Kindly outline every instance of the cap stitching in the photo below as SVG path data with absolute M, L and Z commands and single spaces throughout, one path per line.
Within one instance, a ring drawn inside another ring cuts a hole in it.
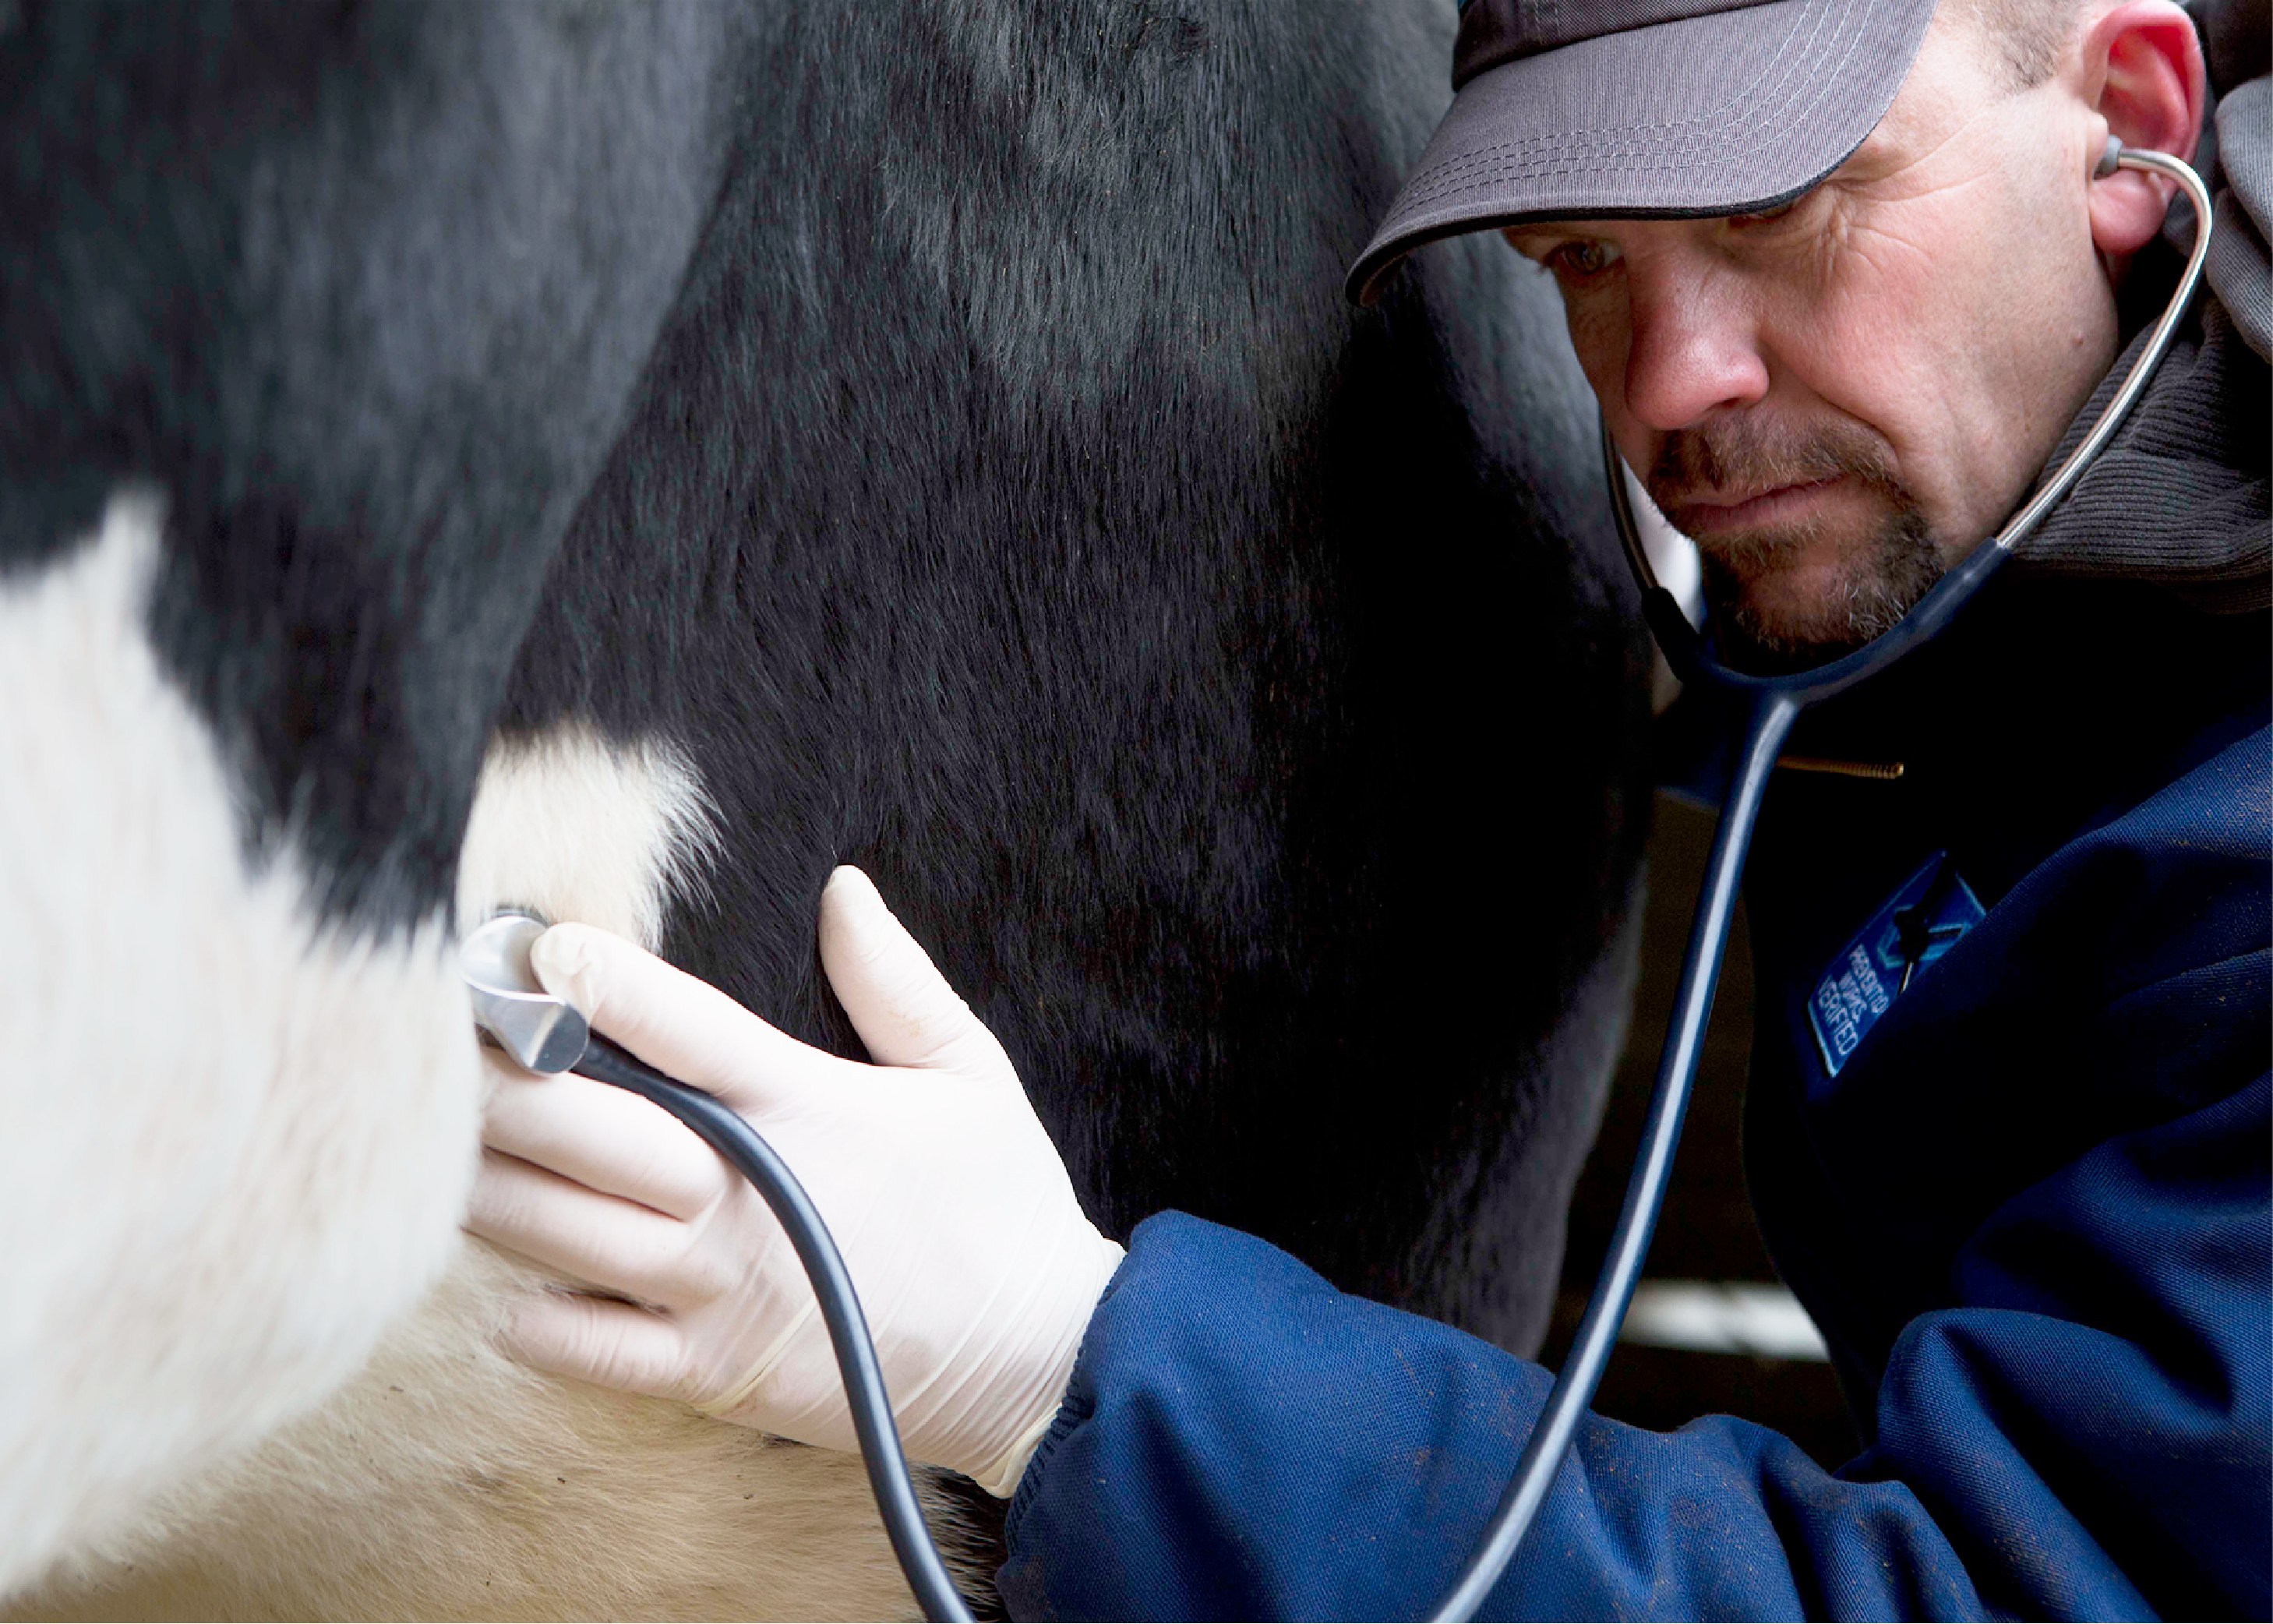
M 1767 97 L 1797 67 L 1793 49 L 1806 30 L 1802 29 L 1787 37 L 1774 56 L 1751 82 L 1714 109 L 1683 119 L 1636 126 L 1601 127 L 1500 141 L 1463 153 L 1459 157 L 1415 177 L 1415 184 L 1437 173 L 1450 171 L 1497 154 L 1552 144 L 1564 152 L 1613 153 L 1650 139 L 1693 126 L 1700 136 L 1714 133 L 1741 118 L 1744 108 Z M 1850 36 L 1834 65 L 1844 65 L 1861 41 Z M 1826 73 L 1810 109 L 1827 94 L 1832 74 Z M 1817 33 L 1828 19 L 1828 6 L 1818 8 Z
M 1766 73 L 1710 113 L 1654 124 L 1575 132 L 1567 136 L 1552 135 L 1521 138 L 1474 148 L 1415 178 L 1416 185 L 1439 175 L 1450 176 L 1500 154 L 1552 146 L 1558 154 L 1615 155 L 1624 151 L 1658 150 L 1667 134 L 1687 130 L 1692 140 L 1705 140 L 1722 132 L 1767 100 L 1782 84 L 1770 84 Z M 1834 74 L 1826 73 L 1813 97 L 1794 111 L 1810 111 L 1827 95 Z M 1850 38 L 1832 66 L 1842 67 L 1853 55 L 1860 41 Z M 1778 58 L 1787 71 L 1795 64 L 1788 59 L 1794 41 L 1788 40 Z
M 1592 142 L 1559 140 L 1555 154 L 1534 162 L 1502 168 L 1494 163 L 1497 156 L 1544 145 L 1547 138 L 1528 138 L 1464 152 L 1459 157 L 1412 178 L 1391 222 L 1384 222 L 1384 237 L 1392 223 L 1450 192 L 1529 175 L 1558 173 L 1599 159 L 1630 153 L 1650 161 L 1636 166 L 1647 171 L 1662 169 L 1678 154 L 1665 153 L 1660 141 L 1638 141 L 1633 137 L 1654 131 L 1663 132 L 1701 122 L 1700 117 L 1620 132 L 1609 139 Z M 1836 73 L 1827 71 L 1813 98 L 1787 112 L 1779 127 L 1787 127 L 1822 102 Z M 1722 127 L 1736 120 L 1737 101 L 1749 97 L 1757 102 L 1759 93 L 1750 86 L 1713 115 Z M 1728 154 L 1716 157 L 1699 155 L 1684 160 L 1722 168 L 1737 161 L 1738 154 Z M 1714 130 L 1692 131 L 1679 152 L 1691 154 Z M 1831 67 L 1842 68 L 1860 45 L 1851 37 Z M 1471 182 L 1466 178 L 1481 165 L 1495 164 L 1489 173 Z
M 1501 181 L 1516 178 L 1535 178 L 1575 171 L 1584 166 L 1575 162 L 1555 164 L 1542 164 L 1494 173 L 1455 187 L 1442 189 L 1428 201 L 1435 207 L 1452 196 L 1478 191 Z M 1707 161 L 1703 163 L 1681 160 L 1677 154 L 1665 154 L 1632 165 L 1628 173 L 1646 174 L 1679 168 L 1726 167 L 1730 160 Z M 1384 229 L 1384 241 L 1407 229 L 1412 214 L 1401 215 L 1392 229 Z
M 1606 135 L 1615 138 L 1677 130 L 1693 125 L 1713 128 L 1722 127 L 1748 99 L 1755 99 L 1781 85 L 1800 64 L 1794 50 L 1803 38 L 1812 41 L 1828 25 L 1834 12 L 1842 17 L 1866 0 L 1804 0 L 1813 15 L 1813 21 L 1797 26 L 1784 38 L 1773 56 L 1763 63 L 1751 82 L 1731 92 L 1720 104 L 1684 118 L 1640 125 L 1598 126 L 1559 133 L 1525 137 L 1496 145 L 1502 147 L 1559 143 L 1595 135 Z M 1849 40 L 1847 49 L 1850 55 L 1855 42 Z

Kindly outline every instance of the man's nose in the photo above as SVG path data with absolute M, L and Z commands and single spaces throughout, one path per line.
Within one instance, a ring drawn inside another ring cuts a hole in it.
M 1716 274 L 1714 267 L 1674 259 L 1632 267 L 1628 281 L 1632 329 L 1624 380 L 1625 404 L 1632 416 L 1654 432 L 1669 432 L 1688 428 L 1717 409 L 1751 405 L 1767 395 L 1770 381 L 1754 316 L 1730 276 Z

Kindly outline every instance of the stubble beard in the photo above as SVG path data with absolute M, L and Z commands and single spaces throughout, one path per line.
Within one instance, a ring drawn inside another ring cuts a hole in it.
M 1804 669 L 1861 646 L 1895 625 L 1938 581 L 1945 570 L 1920 503 L 1895 476 L 1887 447 L 1862 425 L 1837 420 L 1796 435 L 1741 418 L 1669 435 L 1645 485 L 1662 509 L 1677 505 L 1684 492 L 1805 485 L 1849 475 L 1877 494 L 1880 514 L 1873 522 L 1819 517 L 1698 539 L 1705 591 L 1726 654 L 1755 669 Z M 1760 588 L 1827 544 L 1835 549 L 1836 568 L 1804 606 L 1761 602 Z

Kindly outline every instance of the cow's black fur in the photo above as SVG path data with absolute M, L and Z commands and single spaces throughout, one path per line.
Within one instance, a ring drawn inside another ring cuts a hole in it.
M 259 848 L 294 830 L 329 915 L 379 930 L 428 914 L 448 897 L 479 756 L 551 552 L 607 452 L 720 184 L 772 7 L 667 4 L 459 4 L 451 0 L 169 5 L 8 0 L 0 22 L 0 573 L 39 563 L 87 533 L 108 492 L 141 480 L 168 498 L 167 556 L 154 615 L 161 656 L 237 755 L 249 841 Z
M 1522 1347 L 1542 1330 L 1575 1162 L 1624 989 L 1600 966 L 1633 875 L 1637 654 L 1552 293 L 1497 243 L 1437 250 L 1372 314 L 1347 309 L 1339 281 L 1444 98 L 1443 19 L 1409 8 L 994 1 L 986 5 L 802 7 L 758 67 L 745 147 L 617 455 L 577 523 L 515 673 L 511 727 L 589 715 L 624 738 L 662 733 L 688 746 L 725 815 L 726 853 L 709 898 L 676 916 L 672 953 L 805 1036 L 852 1045 L 816 974 L 810 921 L 831 863 L 866 866 L 1011 1050 L 1099 1218 L 1114 1232 L 1172 1205 L 1267 1234 L 1351 1288 L 1444 1312 Z
M 853 1049 L 814 959 L 814 904 L 832 862 L 863 863 L 1012 1051 L 1097 1215 L 1114 1232 L 1172 1204 L 1279 1239 L 1341 1282 L 1527 1347 L 1544 1325 L 1567 1193 L 1623 1014 L 1621 937 L 1637 866 L 1641 644 L 1598 508 L 1586 415 L 1548 290 L 1494 244 L 1429 249 L 1373 312 L 1345 308 L 1339 280 L 1448 96 L 1449 5 L 949 0 L 934 4 L 126 4 L 0 2 L 0 580 L 49 561 L 122 480 L 146 480 L 171 502 L 155 628 L 169 665 L 239 755 L 253 844 L 296 830 L 333 918 L 386 930 L 442 906 L 487 732 L 588 718 L 613 736 L 678 741 L 724 813 L 724 852 L 707 891 L 672 914 L 670 951 L 798 1034 Z

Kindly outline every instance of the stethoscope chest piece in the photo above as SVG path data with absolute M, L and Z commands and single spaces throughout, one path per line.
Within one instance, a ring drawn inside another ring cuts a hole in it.
M 559 1073 L 574 1068 L 586 1053 L 591 1035 L 584 1016 L 568 1003 L 546 992 L 533 970 L 529 949 L 548 927 L 543 921 L 524 913 L 500 913 L 468 934 L 460 946 L 461 968 L 476 1024 L 525 1070 L 542 1074 Z

